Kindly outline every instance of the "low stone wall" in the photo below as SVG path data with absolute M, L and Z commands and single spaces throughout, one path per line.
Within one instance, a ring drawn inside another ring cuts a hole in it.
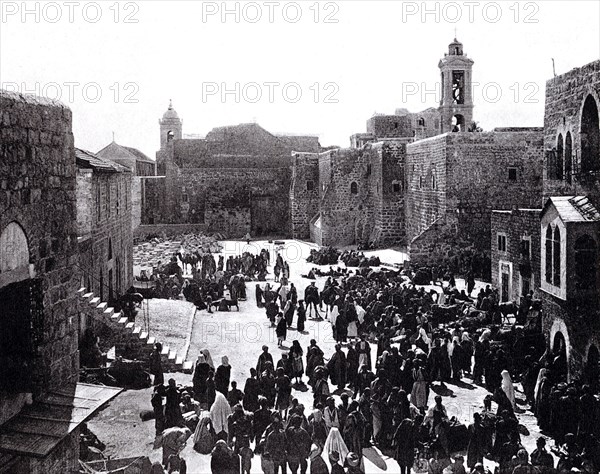
M 163 235 L 163 233 L 167 236 L 173 236 L 192 233 L 203 234 L 207 231 L 207 224 L 157 224 L 153 225 L 141 225 L 134 231 L 134 239 L 144 239 L 152 235 Z

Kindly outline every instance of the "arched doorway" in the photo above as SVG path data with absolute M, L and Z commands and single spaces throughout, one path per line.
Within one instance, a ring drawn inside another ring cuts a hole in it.
M 459 114 L 453 116 L 452 122 L 452 126 L 451 128 L 452 132 L 461 132 L 465 130 L 465 120 L 463 115 Z
M 597 104 L 594 98 L 589 94 L 584 103 L 581 119 L 581 170 L 583 173 L 597 171 L 600 167 L 600 131 L 599 114 Z
M 563 334 L 559 331 L 557 331 L 554 337 L 552 345 L 552 370 L 553 378 L 558 381 L 567 381 L 568 373 L 566 342 Z
M 33 367 L 34 355 L 34 333 L 32 329 L 37 329 L 37 324 L 32 318 L 34 302 L 43 311 L 40 300 L 41 287 L 36 280 L 32 280 L 29 269 L 30 255 L 27 237 L 22 227 L 17 222 L 11 222 L 2 231 L 0 235 L 0 393 L 20 393 L 30 391 L 30 378 Z

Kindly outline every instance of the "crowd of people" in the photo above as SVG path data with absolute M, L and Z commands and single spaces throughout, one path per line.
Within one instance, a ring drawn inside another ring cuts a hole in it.
M 293 324 L 302 333 L 306 319 L 329 322 L 337 345 L 329 359 L 314 339 L 303 349 L 296 339 L 276 362 L 265 345 L 255 367 L 251 367 L 242 391 L 231 378 L 231 368 L 226 356 L 215 369 L 208 350 L 203 350 L 194 368 L 193 387 L 179 387 L 180 398 L 171 397 L 164 406 L 164 417 L 156 416 L 157 432 L 175 428 L 193 430 L 194 450 L 211 456 L 212 473 L 248 473 L 254 458 L 259 455 L 263 473 L 296 472 L 364 472 L 364 451 L 374 446 L 394 458 L 403 474 L 424 463 L 429 474 L 485 473 L 484 460 L 496 462 L 499 474 L 570 472 L 575 468 L 585 472 L 597 472 L 600 467 L 598 436 L 598 374 L 588 374 L 586 381 L 566 382 L 564 354 L 555 354 L 539 344 L 539 310 L 529 294 L 524 297 L 515 315 L 516 322 L 502 326 L 502 310 L 497 291 L 488 286 L 475 293 L 474 273 L 467 273 L 466 290 L 459 291 L 453 274 L 435 269 L 411 271 L 374 270 L 367 266 L 354 271 L 332 272 L 320 291 L 314 281 L 307 285 L 300 300 L 299 291 L 289 280 L 289 265 L 277 255 L 276 287 L 256 285 L 256 305 L 264 309 L 282 347 Z M 463 386 L 473 383 L 484 387 L 489 393 L 467 427 L 449 415 L 442 396 L 449 393 L 448 383 Z M 514 380 L 520 381 L 525 399 L 520 403 L 533 411 L 542 430 L 557 441 L 548 451 L 545 436 L 537 439 L 537 449 L 528 454 L 521 441 L 527 430 L 519 421 L 518 414 L 524 410 L 518 405 Z M 312 390 L 313 406 L 305 408 L 294 396 L 294 390 Z M 442 286 L 438 292 L 413 285 L 418 272 L 420 281 L 429 274 L 427 284 Z M 184 415 L 191 406 L 196 418 Z M 360 258 L 357 254 L 347 253 L 348 259 Z

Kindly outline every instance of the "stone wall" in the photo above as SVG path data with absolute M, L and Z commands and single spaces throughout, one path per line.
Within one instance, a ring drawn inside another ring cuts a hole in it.
M 134 232 L 141 225 L 142 221 L 142 178 L 136 176 L 132 176 L 131 187 L 131 197 L 130 195 L 131 203 L 132 225 L 132 231 Z
M 406 212 L 407 238 L 413 248 L 421 247 L 412 242 L 440 218 L 449 225 L 448 216 L 453 214 L 452 225 L 456 225 L 456 241 L 473 247 L 489 255 L 491 209 L 512 209 L 518 207 L 535 208 L 541 205 L 543 146 L 541 129 L 525 129 L 515 132 L 457 133 L 446 134 L 412 143 L 407 146 L 406 170 L 407 178 Z M 440 245 L 445 244 L 440 237 Z M 449 227 L 450 234 L 455 231 Z
M 581 166 L 581 126 L 582 112 L 585 100 L 590 94 L 595 100 L 597 105 L 600 109 L 600 60 L 570 71 L 547 81 L 545 99 L 544 138 L 544 150 L 551 150 L 557 147 L 557 140 L 560 133 L 565 141 L 568 132 L 572 138 L 572 154 L 573 160 L 572 167 L 576 172 Z M 600 201 L 600 188 L 597 177 L 593 180 L 587 181 L 575 175 L 570 183 L 567 179 L 560 180 L 550 179 L 548 172 L 548 164 L 546 159 L 544 170 L 544 198 L 554 195 L 591 195 L 594 201 Z
M 510 281 L 508 292 L 505 299 L 518 302 L 523 294 L 523 289 L 528 287 L 534 291 L 534 298 L 539 298 L 540 274 L 540 209 L 517 209 L 510 211 L 493 211 L 491 217 L 491 246 L 492 285 L 502 291 L 502 283 L 501 272 L 508 272 Z M 498 234 L 506 237 L 506 250 L 500 249 L 498 243 Z M 529 254 L 526 253 L 522 243 L 523 239 L 529 243 Z
M 31 388 L 35 397 L 47 390 L 57 388 L 78 381 L 79 358 L 78 347 L 78 302 L 76 294 L 79 284 L 76 215 L 76 172 L 70 109 L 59 103 L 27 95 L 0 91 L 1 124 L 0 136 L 0 234 L 13 221 L 24 231 L 28 247 L 32 296 L 21 302 L 24 308 L 32 308 L 32 337 L 34 345 L 34 357 L 30 366 Z M 0 301 L 0 307 L 6 308 L 7 302 Z
M 319 190 L 319 154 L 299 153 L 294 156 L 292 171 L 292 177 L 290 189 L 291 228 L 292 238 L 299 239 L 310 239 L 310 223 L 312 219 L 316 217 L 319 212 L 320 203 Z
M 80 270 L 82 274 L 82 285 L 105 301 L 112 305 L 115 298 L 125 293 L 133 284 L 133 249 L 131 183 L 132 177 L 130 172 L 105 172 L 94 170 L 92 174 L 92 187 L 91 232 L 88 237 L 80 235 Z M 87 181 L 81 184 L 88 186 Z M 82 203 L 78 202 L 78 208 Z M 77 179 L 80 184 L 81 178 Z
M 153 225 L 140 225 L 134 232 L 134 238 L 144 240 L 152 236 L 159 236 L 166 235 L 167 237 L 172 236 L 176 236 L 184 234 L 205 234 L 207 231 L 207 226 L 204 224 L 157 224 Z

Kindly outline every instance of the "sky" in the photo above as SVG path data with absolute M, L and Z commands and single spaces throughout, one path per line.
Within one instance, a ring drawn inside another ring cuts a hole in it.
M 501 1 L 497 2 L 307 1 L 224 2 L 176 1 L 20 2 L 0 1 L 0 87 L 61 100 L 72 109 L 75 146 L 96 152 L 112 141 L 139 149 L 152 158 L 159 147 L 159 120 L 171 100 L 183 123 L 183 133 L 204 136 L 214 127 L 255 121 L 272 133 L 319 135 L 322 146 L 349 146 L 349 136 L 366 130 L 366 121 L 375 113 L 392 114 L 397 107 L 416 111 L 439 106 L 439 63 L 455 35 L 464 45 L 464 53 L 474 60 L 473 73 L 474 118 L 485 131 L 501 126 L 543 126 L 545 82 L 553 77 L 600 58 L 600 1 Z

